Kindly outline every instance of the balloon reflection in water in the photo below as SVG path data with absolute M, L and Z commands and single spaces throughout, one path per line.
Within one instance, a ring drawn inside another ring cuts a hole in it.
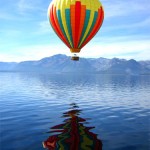
M 92 133 L 93 132 L 89 131 L 95 127 L 85 127 L 83 124 L 86 120 L 78 116 L 80 114 L 81 110 L 79 110 L 77 105 L 75 104 L 70 104 L 72 105 L 72 109 L 69 111 L 64 113 L 63 116 L 63 117 L 67 117 L 69 119 L 66 119 L 64 124 L 60 124 L 53 127 L 52 127 L 50 132 L 48 133 L 59 133 L 49 137 L 46 141 L 43 142 L 43 147 L 49 150 L 102 150 L 102 144 L 101 140 L 98 139 L 96 134 Z

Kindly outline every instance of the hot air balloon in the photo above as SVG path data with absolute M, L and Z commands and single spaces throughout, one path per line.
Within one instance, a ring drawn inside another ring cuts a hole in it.
M 102 5 L 99 0 L 52 0 L 52 1 L 48 9 L 48 17 L 51 25 L 53 29 L 60 39 L 65 43 L 68 48 L 70 48 L 71 53 L 75 54 L 72 58 L 72 60 L 79 60 L 79 58 L 76 54 L 80 52 L 83 47 L 91 40 L 101 27 L 104 17 L 104 11 Z

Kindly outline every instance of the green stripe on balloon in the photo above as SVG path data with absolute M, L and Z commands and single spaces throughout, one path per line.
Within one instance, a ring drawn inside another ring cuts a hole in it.
M 69 41 L 64 30 L 64 28 L 62 22 L 61 14 L 60 10 L 57 10 L 57 15 L 59 24 L 62 31 L 64 35 L 66 40 L 67 40 L 68 44 L 70 45 Z
M 88 37 L 94 27 L 95 24 L 98 16 L 98 12 L 95 11 L 94 16 L 94 18 L 92 24 L 88 33 L 86 37 L 83 42 L 84 44 L 84 42 Z
M 87 28 L 90 16 L 91 10 L 86 10 L 86 14 L 85 19 L 83 30 L 80 38 L 80 43 L 78 44 L 78 48 L 80 45 L 80 48 L 83 42 L 81 44 L 82 38 L 83 38 Z
M 70 9 L 66 9 L 65 12 L 66 18 L 65 16 L 66 20 L 67 26 L 69 33 L 69 34 L 71 41 L 71 46 L 73 49 L 73 42 L 72 33 L 71 26 L 70 21 L 71 23 L 70 18 Z
M 98 12 L 95 12 L 94 15 L 94 17 L 92 25 L 88 33 L 88 35 L 89 35 L 94 27 L 95 24 L 98 16 Z

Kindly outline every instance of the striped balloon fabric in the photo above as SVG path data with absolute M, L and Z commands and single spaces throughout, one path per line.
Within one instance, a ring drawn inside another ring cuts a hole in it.
M 58 36 L 70 49 L 71 52 L 76 53 L 80 52 L 81 48 L 85 46 L 94 36 L 97 33 L 101 26 L 104 18 L 104 13 L 103 8 L 99 0 L 53 0 L 50 5 L 48 11 L 48 15 L 51 25 Z

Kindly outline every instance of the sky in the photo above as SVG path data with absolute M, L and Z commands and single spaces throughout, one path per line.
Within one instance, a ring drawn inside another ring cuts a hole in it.
M 38 60 L 42 58 L 51 56 L 57 54 L 65 54 L 71 56 L 69 48 L 56 36 L 49 23 L 47 15 L 47 10 L 51 0 L 0 0 L 0 61 L 11 62 L 17 62 L 29 60 Z M 96 35 L 81 51 L 79 55 L 80 57 L 91 58 L 105 57 L 106 58 L 114 58 L 114 57 L 126 59 L 145 60 L 150 60 L 150 0 L 100 0 L 104 8 L 104 21 L 102 26 L 100 30 Z

